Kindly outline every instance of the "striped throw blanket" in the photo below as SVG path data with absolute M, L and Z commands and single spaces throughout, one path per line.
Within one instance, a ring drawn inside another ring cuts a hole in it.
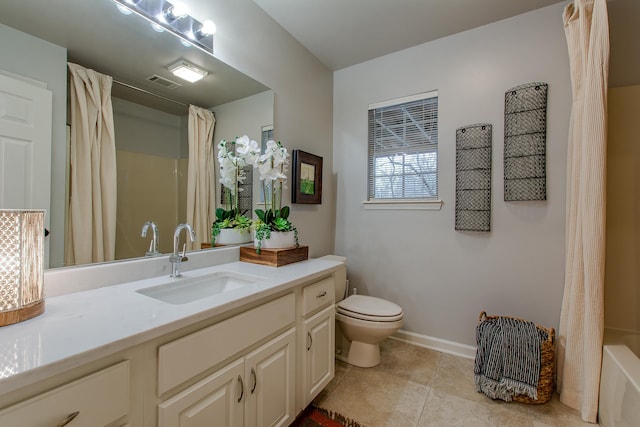
M 540 353 L 541 341 L 548 339 L 546 331 L 537 329 L 534 323 L 507 317 L 499 317 L 483 319 L 476 327 L 476 337 L 477 349 L 474 370 L 477 391 L 482 392 L 492 399 L 501 399 L 508 402 L 518 395 L 525 395 L 533 399 L 537 399 L 537 386 L 539 379 L 541 360 Z

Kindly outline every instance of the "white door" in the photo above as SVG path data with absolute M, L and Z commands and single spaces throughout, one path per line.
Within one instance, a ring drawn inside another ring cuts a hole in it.
M 246 357 L 245 370 L 247 400 L 245 404 L 245 427 L 288 427 L 295 419 L 295 329 L 292 328 L 254 351 Z
M 0 208 L 11 209 L 46 209 L 45 226 L 48 227 L 50 222 L 51 142 L 52 134 L 52 93 L 48 90 L 11 77 L 0 74 Z M 45 260 L 48 260 L 49 241 L 45 238 Z

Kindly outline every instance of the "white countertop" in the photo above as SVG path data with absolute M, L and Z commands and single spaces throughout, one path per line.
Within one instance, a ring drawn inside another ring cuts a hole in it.
M 47 298 L 45 302 L 45 313 L 24 322 L 0 328 L 0 395 L 37 382 L 57 374 L 166 334 L 186 326 L 253 302 L 331 273 L 341 267 L 341 263 L 316 258 L 276 268 L 242 262 L 232 262 L 185 272 L 182 278 L 172 279 L 166 276 L 140 280 Z M 220 271 L 240 273 L 261 277 L 259 281 L 241 288 L 180 305 L 169 304 L 141 294 L 135 290 L 157 285 L 162 281 L 175 280 L 186 280 Z

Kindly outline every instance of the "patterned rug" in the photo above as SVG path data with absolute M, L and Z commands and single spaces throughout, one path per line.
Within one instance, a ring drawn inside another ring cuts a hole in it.
M 290 427 L 365 427 L 365 426 L 340 414 L 310 405 L 303 412 Z

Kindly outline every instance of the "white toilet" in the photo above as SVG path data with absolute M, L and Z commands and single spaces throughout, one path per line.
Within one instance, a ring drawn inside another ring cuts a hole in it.
M 384 299 L 362 295 L 352 295 L 345 298 L 347 282 L 346 277 L 346 258 L 330 255 L 322 258 L 345 263 L 345 270 L 335 275 L 336 305 L 336 324 L 350 343 L 347 359 L 347 363 L 360 367 L 372 367 L 380 364 L 380 352 L 379 343 L 396 332 L 403 324 L 403 312 L 400 306 Z

